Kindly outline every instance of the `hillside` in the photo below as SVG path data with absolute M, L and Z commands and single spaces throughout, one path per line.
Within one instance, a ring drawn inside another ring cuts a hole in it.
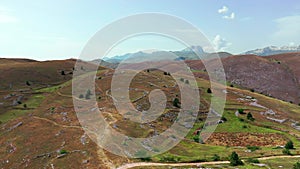
M 300 64 L 300 62 L 297 58 L 300 53 L 291 53 L 287 54 L 275 55 L 267 57 L 263 57 L 252 55 L 238 55 L 226 57 L 221 59 L 226 75 L 228 85 L 233 85 L 255 91 L 255 92 L 259 93 L 297 104 L 300 103 L 299 96 L 300 96 L 299 83 L 299 67 L 296 66 Z M 204 71 L 205 67 L 201 61 L 185 61 L 193 70 L 199 70 Z M 205 74 L 196 71 L 195 74 L 206 78 Z M 214 61 L 210 61 L 210 64 L 214 65 Z M 218 69 L 216 67 L 216 72 Z
M 66 81 L 56 86 L 30 90 L 22 104 L 14 106 L 8 111 L 3 112 L 0 116 L 1 121 L 0 126 L 0 168 L 115 168 L 124 164 L 146 160 L 154 162 L 183 162 L 212 161 L 214 154 L 218 154 L 221 160 L 226 160 L 231 151 L 237 151 L 243 158 L 282 155 L 282 147 L 289 139 L 294 142 L 296 149 L 290 151 L 294 154 L 298 154 L 300 133 L 299 129 L 296 124 L 300 122 L 300 111 L 297 105 L 282 101 L 246 90 L 233 87 L 227 87 L 227 101 L 221 124 L 219 124 L 215 133 L 205 143 L 200 143 L 195 140 L 198 131 L 202 129 L 207 116 L 210 100 L 214 95 L 206 92 L 211 83 L 203 78 L 197 78 L 198 88 L 201 95 L 201 104 L 196 122 L 186 137 L 176 146 L 167 152 L 148 159 L 130 159 L 114 155 L 100 148 L 86 135 L 81 127 L 74 110 L 72 97 L 80 100 L 79 96 L 72 96 L 72 81 Z M 152 122 L 141 124 L 134 122 L 122 117 L 116 110 L 111 95 L 111 81 L 114 70 L 104 68 L 98 71 L 96 82 L 96 91 L 91 93 L 96 95 L 98 105 L 110 126 L 119 132 L 134 137 L 151 137 L 164 131 L 171 126 L 179 110 L 172 104 L 174 99 L 180 92 L 178 87 L 175 83 L 175 79 L 161 71 L 157 70 L 141 71 L 133 80 L 130 86 L 130 97 L 134 106 L 140 110 L 146 110 L 150 107 L 148 98 L 151 90 L 160 89 L 165 93 L 167 98 L 166 111 L 158 118 Z M 245 57 L 234 56 L 223 59 L 226 69 L 232 74 L 236 69 L 230 66 L 232 59 L 236 57 L 240 58 L 238 65 L 247 64 L 248 66 L 238 66 L 238 68 L 247 71 L 259 64 L 266 66 L 265 71 L 275 67 L 277 74 L 285 73 L 285 69 L 281 68 L 279 64 L 254 56 Z M 249 152 L 247 146 L 256 146 L 260 149 Z M 246 113 L 252 113 L 254 120 L 249 120 Z M 206 77 L 205 71 L 194 71 Z M 19 94 L 14 91 L 5 91 L 9 94 Z M 194 67 L 201 68 L 198 64 L 193 61 Z M 251 78 L 243 74 L 237 74 L 245 78 Z M 243 113 L 237 113 L 239 109 L 243 109 Z M 262 71 L 259 66 L 257 70 Z M 138 64 L 133 67 L 138 68 Z M 254 66 L 246 69 L 250 65 Z

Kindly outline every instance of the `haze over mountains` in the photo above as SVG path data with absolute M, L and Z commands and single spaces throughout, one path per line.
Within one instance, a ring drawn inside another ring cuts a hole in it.
M 160 60 L 174 58 L 171 60 L 195 60 L 199 59 L 199 55 L 201 57 L 208 57 L 209 55 L 213 55 L 217 53 L 209 53 L 205 52 L 201 46 L 192 46 L 179 51 L 151 51 L 153 52 L 140 51 L 133 53 L 128 53 L 123 55 L 119 55 L 111 57 L 104 57 L 103 60 L 109 62 L 113 63 L 117 63 L 123 60 L 129 59 L 131 63 L 132 62 L 139 62 L 145 60 L 149 60 L 149 58 L 152 60 Z M 219 56 L 222 57 L 226 57 L 231 55 L 230 53 L 224 52 L 218 52 Z M 167 55 L 168 57 L 165 56 Z
M 227 52 L 208 53 L 200 46 L 191 46 L 191 47 L 183 49 L 184 50 L 174 51 L 161 51 L 157 50 L 151 51 L 140 51 L 132 53 L 127 53 L 123 55 L 119 55 L 111 57 L 104 57 L 103 60 L 107 62 L 114 63 L 118 63 L 124 60 L 130 59 L 129 60 L 129 62 L 140 62 L 144 60 L 149 60 L 150 57 L 153 60 L 161 60 L 165 58 L 167 58 L 163 56 L 168 55 L 168 56 L 173 55 L 173 54 L 179 56 L 174 59 L 177 60 L 196 60 L 200 58 L 196 55 L 196 52 L 199 56 L 204 57 L 208 57 L 212 55 L 218 54 L 220 58 L 222 58 L 230 56 L 231 54 Z M 247 51 L 241 54 L 249 55 L 268 56 L 272 55 L 285 53 L 300 52 L 300 45 L 298 46 L 281 46 L 283 47 L 270 46 L 260 49 L 256 49 Z

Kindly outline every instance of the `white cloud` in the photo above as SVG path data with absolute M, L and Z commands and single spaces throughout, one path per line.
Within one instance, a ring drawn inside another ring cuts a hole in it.
M 217 51 L 222 51 L 226 50 L 230 45 L 231 47 L 231 43 L 226 40 L 219 35 L 216 35 L 212 42 L 212 43 Z
M 218 13 L 223 15 L 222 18 L 230 20 L 233 20 L 235 17 L 235 13 L 233 12 L 232 11 L 230 15 L 225 15 L 229 12 L 229 8 L 226 6 L 221 7 L 223 8 L 218 9 Z
M 218 9 L 218 13 L 223 14 L 223 13 L 227 13 L 229 9 L 227 8 L 229 7 L 224 6 L 220 9 Z
M 275 21 L 277 25 L 277 31 L 271 36 L 275 39 L 277 39 L 285 43 L 293 42 L 298 43 L 300 43 L 300 15 L 295 15 L 291 16 L 288 16 L 276 19 Z
M 233 12 L 232 11 L 231 15 L 226 15 L 222 17 L 225 19 L 231 20 L 235 18 L 235 13 Z
M 14 16 L 12 15 L 12 11 L 10 9 L 2 7 L 0 7 L 0 23 L 13 23 L 18 21 L 18 19 Z

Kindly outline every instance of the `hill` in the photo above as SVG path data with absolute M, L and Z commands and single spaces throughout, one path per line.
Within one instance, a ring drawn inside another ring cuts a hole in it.
M 300 64 L 300 60 L 298 59 L 299 53 L 291 53 L 287 54 L 274 55 L 267 57 L 263 57 L 252 55 L 238 55 L 226 57 L 221 59 L 226 74 L 227 82 L 232 85 L 242 87 L 266 95 L 290 102 L 296 103 L 296 104 L 300 103 L 299 96 L 300 96 L 299 89 L 299 68 L 296 66 Z M 201 61 L 185 61 L 193 70 L 203 70 L 204 72 L 205 68 Z M 200 77 L 203 73 L 196 72 Z M 213 64 L 213 61 L 210 62 Z

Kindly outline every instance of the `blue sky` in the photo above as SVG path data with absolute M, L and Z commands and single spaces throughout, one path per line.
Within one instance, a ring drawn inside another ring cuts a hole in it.
M 294 0 L 249 0 L 245 1 L 235 0 L 189 0 L 185 1 L 181 0 L 132 0 L 99 1 L 55 0 L 50 1 L 30 0 L 26 1 L 12 0 L 0 0 L 0 57 L 23 57 L 41 60 L 47 60 L 72 58 L 77 58 L 87 41 L 100 29 L 114 21 L 123 17 L 139 13 L 148 12 L 159 12 L 174 15 L 184 19 L 198 27 L 208 38 L 218 51 L 227 51 L 236 54 L 249 50 L 272 45 L 278 46 L 291 45 L 300 45 L 300 1 Z M 151 49 L 166 50 L 181 50 L 183 46 L 169 39 L 162 38 L 157 36 L 146 36 L 143 38 L 134 38 L 124 42 L 111 51 L 111 56 L 123 53 L 132 52 L 139 50 Z

